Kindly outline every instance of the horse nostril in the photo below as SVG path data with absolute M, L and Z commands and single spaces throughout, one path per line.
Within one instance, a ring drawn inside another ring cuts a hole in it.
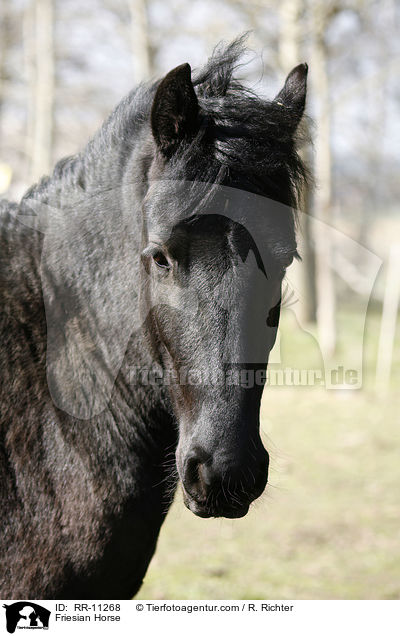
M 209 464 L 210 460 L 204 460 L 204 454 L 201 454 L 201 460 L 198 454 L 190 456 L 186 461 L 183 478 L 183 484 L 186 490 L 194 497 L 198 500 L 205 500 L 207 495 L 207 490 L 211 483 L 211 477 Z
M 208 489 L 212 487 L 214 483 L 214 474 L 211 467 L 210 462 L 204 463 L 199 464 L 198 469 L 198 473 L 200 482 Z
M 187 459 L 185 471 L 184 480 L 187 485 L 190 486 L 194 485 L 198 481 L 199 475 L 199 464 L 198 460 L 194 457 Z

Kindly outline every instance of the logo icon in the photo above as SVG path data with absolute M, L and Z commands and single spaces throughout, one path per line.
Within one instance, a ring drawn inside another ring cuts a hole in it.
M 49 619 L 51 612 L 47 609 L 35 603 L 24 601 L 20 601 L 8 605 L 4 604 L 3 606 L 6 611 L 6 625 L 8 633 L 13 634 L 16 629 L 48 629 Z

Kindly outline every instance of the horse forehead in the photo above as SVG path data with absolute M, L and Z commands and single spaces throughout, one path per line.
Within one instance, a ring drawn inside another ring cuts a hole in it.
M 253 240 L 260 254 L 266 249 L 275 247 L 280 250 L 282 245 L 295 242 L 293 209 L 272 199 L 243 190 L 226 186 L 199 182 L 173 181 L 165 182 L 161 181 L 152 184 L 146 197 L 149 204 L 146 221 L 149 235 L 155 236 L 161 242 L 166 242 L 171 236 L 175 227 L 183 221 L 187 221 L 195 217 L 211 215 L 220 215 L 245 228 Z

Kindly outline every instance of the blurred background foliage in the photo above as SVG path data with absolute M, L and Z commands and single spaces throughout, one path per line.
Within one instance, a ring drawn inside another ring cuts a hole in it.
M 303 194 L 299 239 L 303 263 L 290 270 L 280 333 L 280 350 L 272 366 L 302 369 L 318 369 L 359 360 L 361 349 L 363 372 L 362 390 L 326 390 L 320 386 L 270 386 L 264 393 L 261 425 L 271 457 L 271 485 L 246 518 L 238 521 L 197 519 L 183 508 L 179 495 L 163 529 L 158 550 L 140 595 L 145 598 L 398 598 L 400 594 L 399 517 L 399 361 L 397 324 L 400 282 L 400 178 L 400 77 L 400 0 L 86 0 L 2 0 L 0 7 L 0 195 L 16 200 L 60 158 L 78 151 L 123 96 L 138 82 L 158 77 L 184 61 L 200 67 L 220 40 L 227 42 L 250 29 L 248 54 L 237 75 L 260 94 L 272 99 L 293 66 L 306 60 L 310 68 L 307 113 L 304 132 L 314 140 L 300 149 L 313 171 L 316 186 Z M 382 264 L 377 277 L 367 267 L 370 252 Z M 334 238 L 330 226 L 340 233 Z

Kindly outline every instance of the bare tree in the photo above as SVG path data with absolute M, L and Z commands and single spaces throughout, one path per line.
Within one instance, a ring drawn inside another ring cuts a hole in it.
M 28 118 L 28 155 L 30 162 L 31 179 L 36 180 L 48 172 L 52 164 L 52 148 L 54 117 L 54 90 L 55 86 L 54 39 L 53 35 L 54 19 L 54 11 L 53 0 L 33 0 L 26 8 L 25 27 L 25 45 L 26 49 L 25 58 L 28 64 L 28 72 L 31 96 L 30 103 L 30 112 Z
M 302 261 L 301 265 L 298 269 L 298 279 L 296 283 L 298 284 L 302 302 L 299 307 L 302 322 L 313 322 L 316 318 L 316 305 L 314 277 L 315 273 L 313 253 L 311 248 L 310 223 L 310 208 L 311 200 L 309 187 L 305 187 L 300 204 L 300 209 L 304 214 L 300 214 L 300 229 L 299 238 Z M 305 4 L 304 0 L 282 0 L 280 7 L 279 61 L 282 72 L 287 73 L 304 59 L 305 55 L 303 50 L 302 39 L 305 27 L 304 20 Z M 302 155 L 308 165 L 311 161 L 310 146 L 302 149 Z M 304 122 L 305 137 L 310 138 L 307 122 Z
M 289 71 L 294 66 L 300 62 L 301 48 L 301 31 L 302 25 L 301 18 L 304 8 L 304 0 L 282 0 L 280 7 L 280 23 L 279 56 L 280 64 L 283 70 L 287 69 Z
M 325 41 L 326 28 L 333 8 L 331 2 L 311 1 L 309 5 L 311 34 L 311 62 L 312 66 L 311 83 L 315 99 L 316 113 L 315 155 L 314 172 L 316 183 L 316 188 L 314 194 L 314 214 L 322 222 L 316 226 L 315 247 L 316 292 L 317 296 L 317 320 L 319 343 L 322 353 L 328 357 L 332 355 L 336 346 L 335 299 L 334 277 L 332 269 L 332 248 L 329 230 L 332 208 L 332 166 L 331 143 L 331 111 L 329 78 L 327 66 L 327 51 Z
M 131 17 L 132 43 L 132 49 L 134 73 L 134 81 L 138 82 L 149 79 L 153 72 L 152 55 L 148 25 L 147 6 L 146 0 L 129 0 L 129 6 Z
M 5 63 L 5 59 L 7 43 L 7 26 L 6 21 L 7 17 L 5 4 L 4 2 L 0 4 L 0 113 L 2 107 L 4 96 Z
M 16 30 L 18 23 L 17 11 L 13 11 L 12 5 L 11 5 L 3 0 L 0 4 L 0 116 L 1 114 L 2 108 L 6 100 L 6 92 L 7 88 L 10 84 L 10 77 L 7 76 L 7 64 L 9 52 L 13 45 L 16 38 Z

